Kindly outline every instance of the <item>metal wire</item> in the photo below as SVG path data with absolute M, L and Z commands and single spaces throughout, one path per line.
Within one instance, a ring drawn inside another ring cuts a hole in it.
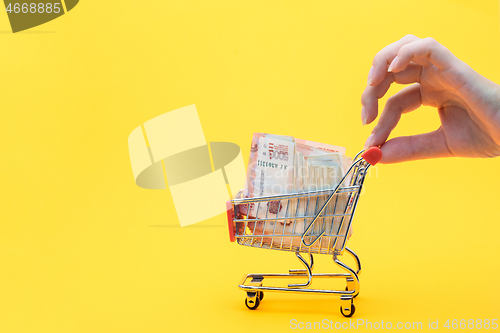
M 240 245 L 286 251 L 314 254 L 342 254 L 344 249 L 365 177 L 370 164 L 363 159 L 358 154 L 349 169 L 335 189 L 248 198 L 238 198 L 231 200 L 236 213 L 233 222 L 235 226 L 235 237 Z M 251 207 L 257 206 L 255 217 L 242 214 L 239 206 L 247 205 L 246 214 L 251 213 Z M 266 205 L 265 217 L 258 217 L 261 210 L 261 205 Z M 270 212 L 271 202 L 278 207 L 276 213 Z M 302 203 L 303 206 L 305 201 L 305 209 L 302 214 L 298 214 Z M 280 209 L 286 206 L 284 213 L 280 214 Z M 296 209 L 290 209 L 293 205 Z

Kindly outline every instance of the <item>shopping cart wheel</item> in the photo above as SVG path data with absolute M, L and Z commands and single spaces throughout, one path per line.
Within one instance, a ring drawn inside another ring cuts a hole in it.
M 245 300 L 245 304 L 249 309 L 253 310 L 257 309 L 260 304 L 260 300 L 259 297 L 255 297 L 254 299 L 247 297 Z
M 264 293 L 261 291 L 259 291 L 258 294 L 259 297 L 258 297 L 261 302 L 264 297 Z
M 351 305 L 350 312 L 348 314 L 344 313 L 344 310 L 342 306 L 340 308 L 341 314 L 345 317 L 352 317 L 355 312 L 355 308 L 354 304 L 351 303 Z

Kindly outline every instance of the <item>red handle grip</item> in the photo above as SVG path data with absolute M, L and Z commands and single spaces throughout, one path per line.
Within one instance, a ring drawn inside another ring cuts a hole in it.
M 376 165 L 382 158 L 382 152 L 380 148 L 378 147 L 371 147 L 363 153 L 361 155 L 362 158 L 366 160 L 369 164 L 374 165 Z
M 234 220 L 235 216 L 233 206 L 231 203 L 231 201 L 227 201 L 226 204 L 227 213 L 228 225 L 229 237 L 231 242 L 233 242 L 236 240 L 235 235 L 235 231 Z

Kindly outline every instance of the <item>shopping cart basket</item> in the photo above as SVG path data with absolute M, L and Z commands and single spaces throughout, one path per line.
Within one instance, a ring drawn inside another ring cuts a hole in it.
M 251 198 L 236 198 L 227 202 L 227 211 L 230 240 L 246 246 L 293 252 L 306 269 L 292 269 L 286 274 L 251 273 L 244 276 L 238 288 L 247 292 L 245 303 L 249 309 L 256 309 L 263 299 L 264 291 L 283 292 L 291 292 L 340 295 L 341 306 L 340 311 L 346 317 L 351 317 L 355 311 L 353 300 L 359 293 L 360 288 L 359 277 L 361 266 L 358 256 L 345 245 L 351 229 L 352 220 L 367 172 L 370 166 L 379 162 L 382 156 L 381 150 L 376 146 L 357 154 L 351 166 L 335 189 Z M 314 263 L 313 254 L 332 254 L 334 262 L 347 273 L 312 273 Z M 314 278 L 346 278 L 346 290 L 317 289 L 309 288 Z M 290 284 L 286 287 L 264 286 L 264 278 L 307 278 L 307 282 L 303 283 Z M 356 269 L 350 267 L 338 259 L 345 251 L 354 258 Z M 269 213 L 271 206 L 279 207 L 280 214 Z M 256 207 L 255 217 L 247 215 L 251 210 Z M 301 254 L 309 254 L 309 263 Z

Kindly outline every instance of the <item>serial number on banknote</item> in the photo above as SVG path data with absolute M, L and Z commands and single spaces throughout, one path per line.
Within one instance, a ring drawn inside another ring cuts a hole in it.
M 285 165 L 283 165 L 275 163 L 268 162 L 260 160 L 257 160 L 257 165 L 260 166 L 273 168 L 280 169 L 285 169 L 288 167 Z

